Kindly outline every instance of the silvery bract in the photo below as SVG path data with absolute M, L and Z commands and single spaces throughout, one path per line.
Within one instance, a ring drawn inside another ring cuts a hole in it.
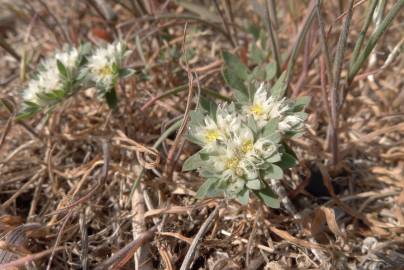
M 200 146 L 201 150 L 184 162 L 183 170 L 187 171 L 196 169 L 206 180 L 197 193 L 199 197 L 224 195 L 231 198 L 236 198 L 243 203 L 247 203 L 251 191 L 271 207 L 279 207 L 276 196 L 268 186 L 267 180 L 283 178 L 283 170 L 296 165 L 296 159 L 294 155 L 284 142 L 284 138 L 301 135 L 304 121 L 307 116 L 303 111 L 308 102 L 306 96 L 295 101 L 284 98 L 272 96 L 265 84 L 261 84 L 249 102 L 224 104 L 217 107 L 212 103 L 192 112 L 188 137 L 190 141 Z

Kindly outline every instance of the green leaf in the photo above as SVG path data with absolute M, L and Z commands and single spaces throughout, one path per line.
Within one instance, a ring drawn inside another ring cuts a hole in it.
M 234 181 L 229 183 L 226 190 L 227 194 L 231 197 L 233 197 L 235 196 L 244 189 L 245 185 L 245 181 L 241 179 L 238 179 Z
M 204 143 L 200 140 L 196 138 L 196 137 L 191 134 L 188 133 L 186 136 L 186 139 L 191 142 L 195 144 L 200 145 L 202 148 L 204 145 Z
M 279 143 L 281 141 L 282 137 L 279 132 L 274 132 L 264 137 L 268 139 L 274 143 Z
M 283 171 L 279 166 L 272 164 L 271 164 L 265 172 L 265 176 L 272 179 L 278 180 L 283 178 Z
M 67 79 L 68 77 L 68 73 L 66 68 L 62 62 L 58 60 L 56 60 L 57 64 L 58 72 L 59 70 L 60 76 L 61 74 L 63 78 Z
M 119 75 L 119 68 L 116 62 L 113 62 L 111 66 L 112 72 L 114 75 Z
M 273 163 L 277 162 L 281 160 L 281 156 L 280 153 L 276 152 L 273 155 L 266 159 L 264 160 L 269 163 Z
M 243 80 L 233 74 L 230 69 L 226 68 L 223 71 L 223 77 L 227 85 L 234 89 L 235 95 L 237 100 L 242 101 L 248 101 L 249 98 L 248 95 L 247 89 L 245 85 Z
M 279 208 L 280 206 L 280 201 L 277 195 L 268 187 L 264 188 L 266 189 L 262 189 L 254 192 L 258 198 L 262 200 L 268 207 L 275 208 Z
M 118 99 L 116 94 L 115 89 L 110 89 L 109 91 L 105 92 L 105 94 L 104 96 L 107 103 L 111 110 L 112 109 L 116 109 L 117 107 Z
M 286 143 L 282 143 L 283 148 L 284 148 L 286 153 L 287 153 L 296 159 L 297 159 L 297 155 L 296 154 L 293 150 L 293 149 L 289 147 Z
M 301 119 L 306 120 L 308 116 L 308 114 L 304 112 L 296 112 L 298 113 L 295 113 L 293 114 L 297 116 Z
M 263 135 L 265 136 L 269 136 L 273 134 L 277 131 L 279 123 L 278 119 L 274 118 L 270 120 L 269 121 L 265 126 L 263 129 Z
M 17 114 L 15 119 L 18 120 L 23 120 L 27 119 L 31 117 L 36 113 L 40 111 L 40 107 L 36 106 L 31 106 L 33 107 L 28 107 L 26 108 L 21 112 Z
M 196 195 L 196 197 L 200 199 L 204 198 L 208 194 L 210 189 L 216 184 L 217 180 L 218 179 L 207 179 L 200 187 L 197 192 Z
M 202 164 L 203 166 L 204 161 L 201 158 L 200 152 L 198 152 L 188 158 L 184 163 L 182 169 L 183 172 L 187 171 L 191 171 L 200 168 Z
M 250 189 L 257 190 L 259 190 L 263 188 L 264 187 L 262 183 L 259 179 L 255 179 L 253 180 L 247 181 L 246 183 L 246 187 Z
M 260 32 L 261 30 L 259 26 L 254 24 L 250 24 L 247 30 L 247 31 L 252 34 L 255 40 L 258 40 L 260 35 Z
M 266 79 L 266 75 L 265 68 L 261 65 L 256 67 L 255 67 L 251 73 L 249 75 L 247 81 L 253 83 L 257 81 L 263 81 Z M 256 88 L 254 84 L 252 85 L 254 89 L 255 91 L 256 89 L 254 88 Z
M 271 63 L 267 64 L 265 68 L 266 74 L 266 80 L 271 80 L 275 77 L 277 70 L 277 68 L 276 63 Z
M 283 97 L 285 93 L 287 87 L 286 82 L 286 72 L 283 72 L 281 76 L 278 79 L 272 88 L 271 91 L 272 96 L 279 98 Z
M 225 63 L 225 67 L 230 70 L 231 74 L 232 75 L 237 77 L 243 81 L 247 79 L 249 71 L 248 69 L 242 62 L 238 57 L 228 52 L 224 51 L 223 54 L 223 58 Z
M 87 42 L 81 45 L 80 46 L 79 50 L 80 54 L 84 56 L 89 54 L 91 53 L 91 49 L 92 49 L 91 43 Z
M 262 49 L 258 48 L 256 44 L 254 42 L 250 48 L 248 56 L 249 56 L 250 64 L 260 64 L 265 60 L 267 56 L 265 52 Z
M 121 68 L 119 71 L 119 77 L 122 78 L 127 78 L 131 76 L 135 73 L 135 70 L 128 68 Z
M 249 190 L 247 189 L 242 190 L 238 195 L 237 193 L 237 199 L 242 205 L 246 205 L 248 204 L 249 196 Z
M 201 107 L 205 110 L 212 119 L 216 120 L 217 104 L 206 98 L 202 96 L 200 98 L 200 103 Z
M 292 111 L 295 112 L 299 112 L 303 110 L 304 110 L 305 107 L 310 103 L 311 97 L 307 96 L 301 96 L 296 99 L 293 105 Z
M 287 169 L 296 166 L 298 164 L 298 160 L 294 157 L 291 155 L 287 153 L 283 153 L 282 158 L 279 162 L 276 163 L 276 165 L 283 169 Z
M 247 119 L 247 127 L 255 134 L 257 134 L 258 130 L 258 127 L 256 122 L 253 116 L 249 116 Z
M 204 119 L 205 117 L 201 111 L 199 110 L 194 110 L 190 112 L 190 127 L 200 125 L 204 123 Z

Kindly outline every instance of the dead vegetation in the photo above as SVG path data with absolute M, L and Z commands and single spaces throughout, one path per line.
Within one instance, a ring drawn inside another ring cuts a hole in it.
M 182 118 L 195 106 L 195 97 L 201 95 L 227 99 L 232 96 L 222 77 L 222 50 L 238 54 L 249 66 L 248 48 L 255 42 L 248 28 L 251 24 L 276 33 L 277 42 L 271 45 L 272 54 L 279 50 L 279 67 L 285 71 L 294 55 L 294 47 L 317 1 L 276 1 L 276 11 L 269 6 L 265 9 L 264 1 L 75 1 L 1 1 L 0 11 L 0 95 L 2 103 L 0 110 L 0 228 L 1 236 L 0 269 L 105 269 L 239 269 L 401 269 L 404 262 L 404 205 L 403 90 L 402 25 L 403 13 L 398 14 L 371 54 L 368 61 L 351 82 L 347 82 L 349 61 L 365 18 L 366 8 L 372 1 L 355 1 L 346 43 L 338 43 L 344 22 L 349 15 L 349 1 L 323 1 L 320 17 L 325 27 L 322 37 L 317 17 L 308 25 L 290 77 L 289 95 L 307 95 L 312 97 L 306 134 L 290 142 L 299 156 L 300 164 L 288 172 L 282 183 L 301 217 L 298 221 L 284 209 L 269 209 L 253 198 L 247 207 L 230 200 L 215 198 L 198 201 L 194 193 L 203 181 L 197 175 L 181 172 L 182 162 L 197 149 L 185 141 L 179 130 Z M 24 83 L 40 58 L 69 43 L 113 41 L 119 37 L 127 41 L 133 52 L 126 65 L 137 70 L 134 77 L 118 86 L 119 108 L 114 112 L 94 96 L 92 89 L 80 93 L 59 106 L 50 115 L 40 114 L 27 121 L 14 120 Z M 369 36 L 381 19 L 370 18 Z M 385 14 L 400 1 L 386 1 Z M 332 57 L 330 62 L 324 54 L 324 38 Z M 268 29 L 265 19 L 268 14 L 272 23 Z M 341 53 L 340 64 L 333 61 Z

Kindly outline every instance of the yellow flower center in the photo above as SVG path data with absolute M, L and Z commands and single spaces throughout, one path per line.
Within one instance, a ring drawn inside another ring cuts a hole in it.
M 205 134 L 205 140 L 209 143 L 213 142 L 217 140 L 219 138 L 220 134 L 218 130 L 210 129 L 212 130 L 207 130 Z
M 232 158 L 231 158 L 227 160 L 225 165 L 226 169 L 236 170 L 235 169 L 237 168 L 240 161 L 239 159 L 240 158 L 234 157 Z
M 241 150 L 244 154 L 250 152 L 253 148 L 253 144 L 252 140 L 248 140 L 244 142 L 241 147 Z
M 105 76 L 103 77 L 109 76 L 113 74 L 113 71 L 111 66 L 105 65 L 107 66 L 101 67 L 103 68 L 98 69 L 98 74 L 101 76 Z
M 264 114 L 264 110 L 262 106 L 258 104 L 255 104 L 250 107 L 250 111 L 253 115 L 258 116 L 260 116 Z

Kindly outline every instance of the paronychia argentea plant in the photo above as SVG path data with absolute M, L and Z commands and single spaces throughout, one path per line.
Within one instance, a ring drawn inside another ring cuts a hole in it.
M 32 116 L 33 114 L 42 110 L 51 110 L 54 106 L 83 89 L 95 87 L 99 96 L 104 98 L 110 107 L 114 107 L 116 103 L 115 85 L 119 79 L 127 77 L 133 74 L 133 70 L 123 67 L 123 61 L 130 53 L 124 42 L 116 42 L 103 47 L 93 49 L 88 43 L 78 48 L 68 47 L 63 51 L 55 53 L 53 56 L 41 62 L 39 66 L 23 92 L 23 103 L 22 110 L 19 116 L 21 118 Z
M 236 102 L 222 104 L 218 106 L 212 102 L 203 101 L 198 109 L 191 112 L 191 117 L 188 136 L 188 140 L 200 146 L 201 150 L 187 159 L 182 167 L 184 171 L 198 170 L 205 181 L 197 193 L 197 197 L 202 198 L 208 196 L 224 196 L 237 199 L 245 205 L 248 201 L 250 192 L 254 194 L 270 207 L 279 208 L 279 200 L 269 184 L 271 179 L 283 179 L 283 170 L 295 166 L 297 162 L 296 156 L 286 144 L 285 139 L 294 136 L 302 135 L 304 122 L 307 116 L 304 110 L 309 101 L 309 97 L 303 97 L 293 100 L 284 97 L 284 76 L 280 77 L 271 90 L 266 84 L 262 83 L 248 91 L 248 95 L 239 95 Z

